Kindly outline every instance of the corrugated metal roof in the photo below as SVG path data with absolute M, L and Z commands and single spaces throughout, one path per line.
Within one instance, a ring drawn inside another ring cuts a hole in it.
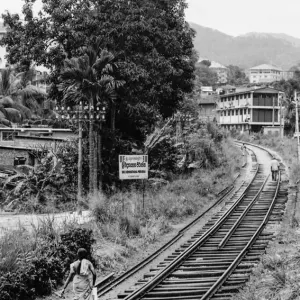
M 250 70 L 273 70 L 282 71 L 282 69 L 276 66 L 269 64 L 263 64 L 250 68 Z

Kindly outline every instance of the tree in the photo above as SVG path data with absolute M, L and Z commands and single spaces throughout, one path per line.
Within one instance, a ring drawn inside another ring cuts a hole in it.
M 184 11 L 187 5 L 185 0 L 145 0 L 127 1 L 67 0 L 63 1 L 51 0 L 44 1 L 43 10 L 37 17 L 33 17 L 32 8 L 33 1 L 26 0 L 23 9 L 23 17 L 7 13 L 3 15 L 5 25 L 10 29 L 0 42 L 7 47 L 8 61 L 13 64 L 18 62 L 26 68 L 33 61 L 38 65 L 44 65 L 52 70 L 51 82 L 53 83 L 50 94 L 53 99 L 60 100 L 63 96 L 58 90 L 60 69 L 62 68 L 64 59 L 83 56 L 82 47 L 89 47 L 101 36 L 100 48 L 105 49 L 113 54 L 118 68 L 115 74 L 116 80 L 122 80 L 127 83 L 118 93 L 113 105 L 108 106 L 108 110 L 115 126 L 114 140 L 118 141 L 118 145 L 122 145 L 122 141 L 142 146 L 143 141 L 154 125 L 158 116 L 169 117 L 179 108 L 184 99 L 186 93 L 192 92 L 194 75 L 193 46 L 192 40 L 194 33 L 185 20 Z M 113 169 L 117 169 L 117 159 L 114 164 Z M 115 144 L 111 142 L 111 149 L 115 149 Z M 110 148 L 104 153 L 111 153 Z
M 35 71 L 32 67 L 26 72 L 16 73 L 16 69 L 9 67 L 0 71 L 0 122 L 5 125 L 10 125 L 10 122 L 19 123 L 26 120 L 43 115 L 43 105 L 47 94 L 31 84 L 32 75 Z M 49 115 L 51 115 L 50 111 Z
M 211 65 L 211 61 L 207 60 L 203 60 L 199 63 L 202 65 L 207 66 L 205 67 L 210 67 Z
M 218 76 L 216 72 L 212 70 L 208 67 L 207 66 L 202 64 L 198 64 L 196 67 L 195 73 L 196 77 L 196 81 L 201 83 L 201 85 L 206 86 L 213 86 L 217 84 L 218 80 Z
M 231 65 L 227 66 L 228 70 L 228 84 L 235 85 L 241 85 L 249 82 L 249 80 L 246 76 L 245 72 L 239 67 L 234 65 Z
M 284 126 L 286 131 L 292 131 L 293 133 L 295 126 L 295 104 L 293 103 L 294 93 L 295 90 L 299 91 L 300 89 L 300 80 L 291 79 L 287 80 L 282 80 L 278 82 L 273 82 L 272 87 L 281 91 L 285 93 L 285 98 L 283 102 L 283 105 L 285 109 L 285 122 Z
M 8 62 L 13 63 L 18 62 L 25 65 L 34 60 L 38 65 L 42 64 L 53 70 L 59 70 L 64 59 L 81 55 L 81 47 L 93 43 L 97 37 L 102 37 L 101 48 L 112 52 L 122 64 L 120 75 L 129 85 L 122 96 L 134 105 L 140 102 L 142 97 L 144 103 L 156 106 L 163 115 L 167 116 L 172 114 L 179 102 L 183 100 L 183 92 L 191 92 L 194 67 L 189 58 L 192 54 L 193 46 L 192 42 L 193 32 L 184 19 L 184 11 L 186 4 L 184 0 L 162 0 L 112 1 L 106 0 L 100 2 L 95 0 L 85 1 L 73 0 L 61 1 L 51 0 L 44 3 L 43 12 L 37 17 L 33 17 L 32 8 L 32 1 L 26 0 L 23 9 L 25 23 L 21 23 L 20 16 L 7 13 L 3 15 L 5 25 L 10 28 L 6 36 L 2 39 L 1 44 L 6 45 L 8 52 Z
M 89 107 L 89 112 L 93 117 L 93 113 L 100 104 L 107 104 L 107 100 L 113 101 L 116 97 L 116 89 L 125 83 L 122 81 L 115 80 L 111 74 L 115 66 L 112 62 L 114 56 L 106 50 L 100 50 L 98 41 L 94 45 L 83 50 L 85 54 L 77 58 L 66 59 L 64 63 L 64 69 L 61 74 L 61 79 L 60 90 L 62 90 L 64 95 L 64 102 L 72 105 L 77 104 L 81 101 L 86 102 Z M 94 119 L 90 117 L 89 132 L 89 166 L 90 192 L 97 191 L 97 150 L 98 136 L 96 132 L 99 134 L 99 127 L 97 131 L 95 127 Z M 99 154 L 102 149 L 98 149 Z

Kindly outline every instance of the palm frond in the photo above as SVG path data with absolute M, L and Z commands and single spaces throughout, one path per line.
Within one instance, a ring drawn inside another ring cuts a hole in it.
M 28 183 L 24 180 L 22 180 L 18 182 L 16 186 L 13 190 L 13 193 L 16 195 L 20 193 L 23 187 L 25 187 L 27 184 Z
M 2 69 L 0 73 L 1 74 L 0 89 L 0 93 L 3 95 L 9 95 L 10 93 L 11 84 L 12 78 L 12 69 L 10 68 L 5 68 L 7 69 Z
M 20 123 L 23 119 L 22 115 L 19 110 L 18 110 L 14 108 L 5 108 L 6 111 L 8 115 L 7 119 L 12 122 L 15 123 Z
M 15 103 L 14 102 L 11 97 L 5 96 L 7 97 L 5 97 L 1 99 L 0 100 L 0 105 L 4 107 L 4 108 L 7 107 L 13 107 L 11 106 Z
M 112 69 L 112 64 L 110 67 L 106 67 L 114 60 L 114 55 L 106 50 L 102 50 L 100 54 L 100 56 L 95 62 L 93 65 L 93 68 L 98 72 L 102 73 L 105 69 L 106 68 L 113 70 Z
M 19 179 L 20 180 L 25 178 L 25 175 L 20 174 L 16 174 L 16 175 L 11 176 L 7 178 L 4 182 L 4 187 L 5 187 L 9 184 L 14 182 L 12 181 L 16 181 L 16 179 Z

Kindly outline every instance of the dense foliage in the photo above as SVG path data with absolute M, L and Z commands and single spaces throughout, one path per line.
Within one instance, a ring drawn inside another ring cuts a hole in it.
M 229 65 L 227 66 L 228 70 L 228 76 L 227 80 L 228 84 L 229 84 L 237 86 L 248 83 L 249 81 L 249 80 L 246 76 L 245 72 L 239 67 L 234 65 Z
M 76 141 L 69 141 L 71 142 L 57 144 L 55 149 L 49 150 L 48 148 L 38 147 L 33 152 L 37 161 L 37 165 L 33 167 L 27 165 L 19 167 L 18 173 L 14 176 L 9 177 L 3 184 L 4 190 L 6 192 L 5 200 L 1 205 L 7 205 L 11 209 L 29 212 L 54 212 L 61 209 L 68 210 L 74 209 L 77 186 L 77 168 L 78 150 Z M 84 143 L 83 152 L 84 179 L 83 182 L 84 189 L 87 189 L 88 183 L 87 169 L 88 161 L 88 155 L 84 155 L 87 151 L 87 145 Z
M 76 256 L 77 250 L 82 247 L 86 249 L 88 253 L 88 258 L 94 262 L 92 256 L 92 245 L 95 241 L 91 230 L 74 227 L 68 228 L 59 235 L 56 235 L 56 231 L 49 225 L 53 225 L 50 221 L 48 225 L 46 222 L 39 232 L 36 232 L 35 240 L 26 232 L 22 231 L 9 233 L 0 243 L 0 300 L 7 300 L 13 299 L 18 300 L 32 300 L 39 296 L 43 296 L 51 293 L 63 280 L 65 272 L 69 269 L 69 264 L 77 259 Z M 14 242 L 16 232 L 19 243 Z M 10 245 L 10 249 L 8 248 L 6 242 Z
M 146 0 L 113 2 L 108 0 L 99 2 L 94 0 L 86 1 L 84 6 L 81 1 L 71 0 L 62 2 L 53 0 L 44 2 L 42 13 L 37 17 L 33 17 L 32 2 L 26 0 L 23 9 L 24 18 L 25 22 L 22 22 L 20 16 L 7 13 L 3 15 L 5 25 L 11 28 L 1 42 L 8 50 L 8 62 L 13 63 L 22 63 L 26 66 L 35 61 L 38 65 L 42 64 L 54 71 L 52 81 L 56 83 L 56 75 L 63 64 L 64 59 L 80 56 L 82 52 L 82 47 L 90 45 L 100 36 L 102 40 L 100 47 L 113 53 L 120 64 L 119 78 L 125 80 L 127 84 L 119 99 L 121 109 L 130 108 L 132 114 L 140 114 L 145 111 L 149 113 L 153 109 L 165 115 L 170 115 L 183 99 L 183 93 L 191 91 L 194 66 L 190 60 L 193 46 L 192 41 L 193 33 L 184 19 L 185 0 L 164 1 L 160 0 L 144 1 Z
M 107 109 L 107 117 L 101 132 L 103 139 L 103 154 L 99 176 L 108 185 L 116 180 L 117 170 L 117 154 L 130 154 L 132 149 L 138 147 L 141 151 L 147 134 L 151 132 L 157 119 L 171 116 L 181 106 L 186 94 L 192 92 L 194 73 L 193 45 L 192 40 L 194 33 L 184 18 L 185 0 L 172 0 L 104 1 L 89 0 L 84 2 L 76 0 L 59 1 L 53 0 L 43 1 L 43 9 L 37 16 L 33 16 L 32 8 L 34 1 L 25 0 L 22 17 L 8 13 L 3 14 L 4 24 L 10 29 L 0 42 L 7 48 L 9 64 L 18 63 L 21 68 L 28 69 L 32 62 L 50 68 L 52 72 L 50 78 L 52 85 L 49 96 L 53 100 L 61 101 L 66 90 L 74 92 L 76 86 L 65 73 L 82 69 L 83 64 L 71 64 L 83 62 L 87 50 L 97 44 L 97 49 L 104 51 L 112 58 L 110 65 L 116 66 L 109 75 L 119 82 L 126 83 L 116 93 L 112 101 L 101 93 L 95 96 Z M 90 133 L 89 146 L 93 149 L 93 139 Z M 85 74 L 92 70 L 85 68 Z M 79 94 L 84 95 L 82 88 Z M 94 129 L 99 133 L 101 128 Z
M 196 82 L 199 82 L 201 86 L 216 86 L 216 85 L 218 81 L 218 76 L 216 72 L 209 68 L 209 61 L 205 60 L 205 61 L 197 64 L 196 67 L 195 74 L 196 78 Z
M 294 99 L 294 90 L 299 91 L 300 89 L 300 80 L 296 78 L 297 79 L 282 80 L 278 82 L 275 82 L 271 85 L 275 88 L 285 93 L 284 97 L 282 99 L 282 104 L 285 123 L 284 124 L 284 131 L 285 129 L 286 134 L 292 134 L 295 130 L 296 116 L 295 118 L 296 113 Z

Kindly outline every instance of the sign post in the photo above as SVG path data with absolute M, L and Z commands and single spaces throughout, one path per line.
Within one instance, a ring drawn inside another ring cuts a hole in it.
M 144 210 L 144 194 L 145 184 L 144 179 L 148 179 L 148 155 L 119 155 L 119 176 L 120 180 L 137 179 L 135 180 L 142 179 L 143 181 L 143 204 L 142 202 L 143 208 L 143 212 Z

